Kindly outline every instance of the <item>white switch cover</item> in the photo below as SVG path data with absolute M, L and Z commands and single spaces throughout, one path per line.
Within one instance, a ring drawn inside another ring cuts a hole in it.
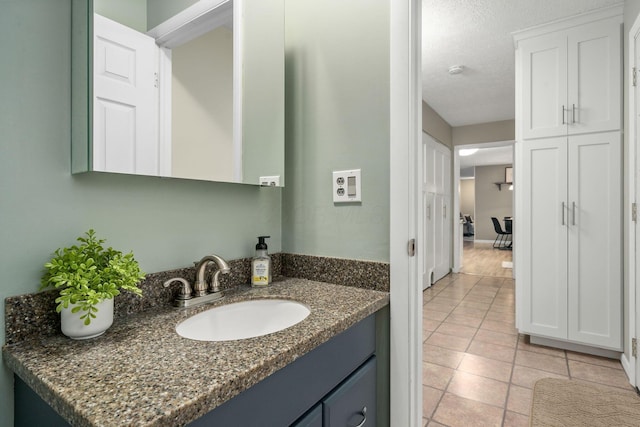
M 333 202 L 337 203 L 362 202 L 361 193 L 361 169 L 353 169 L 355 170 L 335 171 L 333 173 Z
M 274 186 L 279 187 L 280 185 L 280 176 L 263 176 L 259 177 L 259 184 L 262 186 Z

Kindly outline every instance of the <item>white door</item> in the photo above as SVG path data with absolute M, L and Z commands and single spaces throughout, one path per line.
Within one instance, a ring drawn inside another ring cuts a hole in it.
M 556 338 L 567 338 L 567 332 L 567 184 L 567 138 L 563 137 L 522 142 L 522 162 L 519 166 L 522 178 L 519 183 L 522 211 L 518 213 L 519 230 L 518 245 L 519 256 L 523 261 L 516 272 L 516 281 L 522 290 L 516 294 L 521 332 Z
M 620 97 L 621 77 L 621 66 L 620 57 L 621 43 L 619 18 L 615 17 L 588 25 L 576 27 L 568 32 L 568 104 L 569 112 L 567 116 L 569 124 L 567 133 L 572 134 L 618 130 L 621 126 L 620 118 L 621 101 Z
M 93 121 L 93 170 L 102 171 L 157 175 L 159 166 L 158 123 L 157 81 L 158 51 L 154 39 L 107 18 L 94 13 L 94 20 Z
M 622 173 L 621 140 L 619 132 L 603 133 L 569 137 L 568 170 L 568 252 L 569 258 L 568 285 L 568 339 L 622 351 L 622 254 L 621 185 Z
M 567 112 L 567 39 L 565 33 L 546 35 L 520 41 L 518 47 L 522 61 L 522 80 L 528 83 L 523 87 L 522 98 L 522 108 L 523 114 L 522 133 L 523 139 L 559 136 L 566 134 Z
M 433 279 L 434 282 L 442 278 L 450 272 L 451 259 L 450 255 L 451 225 L 451 210 L 448 196 L 443 194 L 436 194 L 434 206 L 435 238 L 435 259 Z
M 436 141 L 427 134 L 423 132 L 423 160 L 424 164 L 423 181 L 423 203 L 425 215 L 424 222 L 425 254 L 425 262 L 423 274 L 423 286 L 427 287 L 450 272 L 451 264 L 451 214 L 451 152 L 449 148 Z
M 433 211 L 434 213 L 435 193 L 435 152 L 432 147 L 430 138 L 423 132 L 422 144 L 421 148 L 423 161 L 422 182 L 422 202 L 424 215 L 423 226 L 424 257 L 422 277 L 423 289 L 430 287 L 433 282 L 432 279 L 435 266 L 435 225 Z

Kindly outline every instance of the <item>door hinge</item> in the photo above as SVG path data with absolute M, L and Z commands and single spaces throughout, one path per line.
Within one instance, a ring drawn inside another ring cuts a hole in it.
M 632 338 L 632 355 L 633 357 L 637 357 L 637 340 L 636 338 Z
M 632 211 L 631 213 L 632 217 L 632 221 L 637 223 L 637 205 L 634 201 L 634 203 L 632 203 Z
M 632 70 L 633 75 L 632 76 L 632 84 L 634 87 L 637 86 L 637 71 L 636 67 L 633 67 Z
M 159 87 L 159 76 L 157 72 L 154 72 L 154 87 L 157 88 Z
M 416 243 L 415 239 L 410 239 L 407 246 L 407 251 L 409 256 L 412 257 L 415 255 L 415 243 Z

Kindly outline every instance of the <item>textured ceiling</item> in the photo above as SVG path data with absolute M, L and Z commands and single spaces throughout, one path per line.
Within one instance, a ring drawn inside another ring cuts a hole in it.
M 423 99 L 452 126 L 457 126 L 514 119 L 515 90 L 514 46 L 511 33 L 526 28 L 602 7 L 620 3 L 620 0 L 423 0 L 422 69 Z M 453 65 L 465 65 L 464 73 L 449 76 L 448 68 Z

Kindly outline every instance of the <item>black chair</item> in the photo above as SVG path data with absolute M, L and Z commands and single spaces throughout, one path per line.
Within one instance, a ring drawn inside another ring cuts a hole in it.
M 501 225 L 499 221 L 496 217 L 491 217 L 495 232 L 497 233 L 496 239 L 494 241 L 493 248 L 504 249 L 507 247 L 506 244 L 508 240 L 508 236 L 512 234 L 509 229 L 509 232 L 503 231 Z

